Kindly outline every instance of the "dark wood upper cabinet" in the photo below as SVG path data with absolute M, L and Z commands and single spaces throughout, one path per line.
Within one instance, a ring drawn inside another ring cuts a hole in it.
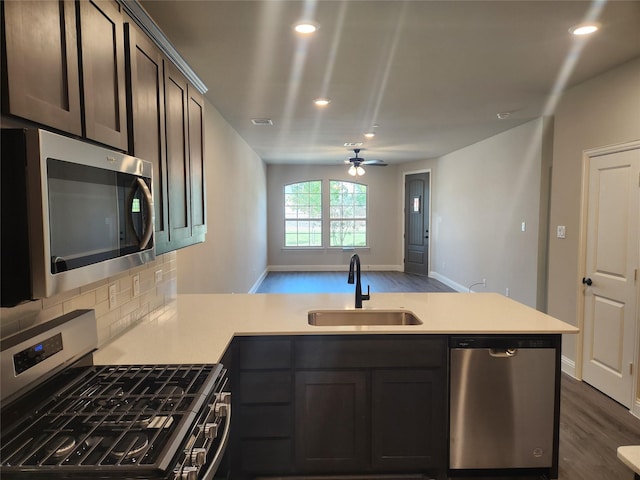
M 86 137 L 125 151 L 128 147 L 125 75 L 124 20 L 118 4 L 112 1 L 98 1 L 93 0 L 79 2 L 81 33 L 81 49 Z
M 155 225 L 155 245 L 166 245 L 168 241 L 168 206 L 167 198 L 168 190 L 166 157 L 164 79 L 163 55 L 153 42 L 132 23 L 128 23 L 125 28 L 130 68 L 130 110 L 129 139 L 130 151 L 133 155 L 151 162 L 153 166 L 153 182 Z
M 206 221 L 204 127 L 204 98 L 185 76 L 162 52 L 161 48 L 126 14 L 116 0 L 2 1 L 2 112 L 29 126 L 31 122 L 69 134 L 83 137 L 129 153 L 152 163 L 156 253 L 161 254 L 204 241 L 207 228 Z
M 169 241 L 179 243 L 190 236 L 190 197 L 188 137 L 188 116 L 187 107 L 188 101 L 187 80 L 172 64 L 165 63 L 164 77 L 167 156 L 168 173 L 170 186 L 169 193 Z
M 6 64 L 2 65 L 3 112 L 31 120 L 71 134 L 82 135 L 82 128 L 75 5 L 72 0 L 30 2 L 14 1 L 2 2 L 3 26 L 3 54 Z
M 191 184 L 191 214 L 192 234 L 195 239 L 204 238 L 207 229 L 206 224 L 205 172 L 204 141 L 204 100 L 202 96 L 193 86 L 188 85 L 188 121 L 189 143 L 190 176 Z

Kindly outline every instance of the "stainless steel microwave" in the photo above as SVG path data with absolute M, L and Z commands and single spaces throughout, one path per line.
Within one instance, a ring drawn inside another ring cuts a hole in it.
M 47 297 L 103 279 L 155 259 L 152 181 L 152 163 L 86 142 L 39 129 L 2 129 L 1 148 L 2 183 L 1 200 L 2 218 L 1 243 L 2 306 L 12 306 L 24 300 Z

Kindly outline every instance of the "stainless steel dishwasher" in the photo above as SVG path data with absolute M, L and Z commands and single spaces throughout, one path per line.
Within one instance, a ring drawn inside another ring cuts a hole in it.
M 557 476 L 557 417 L 559 401 L 559 384 L 556 379 L 557 365 L 560 340 L 554 336 L 528 337 L 463 336 L 450 338 L 450 417 L 449 470 L 510 469 L 548 469 Z

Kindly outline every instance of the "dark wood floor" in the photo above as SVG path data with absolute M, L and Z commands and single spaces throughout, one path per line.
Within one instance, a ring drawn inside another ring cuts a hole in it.
M 630 469 L 620 462 L 617 457 L 617 447 L 623 445 L 640 445 L 640 419 L 636 418 L 624 407 L 587 384 L 563 374 L 561 394 L 560 442 L 559 459 L 559 480 L 632 480 L 634 476 Z
M 350 293 L 354 292 L 354 286 L 347 283 L 348 271 L 342 272 L 269 272 L 258 288 L 256 293 Z M 370 284 L 370 290 L 372 294 L 376 292 L 453 292 L 454 290 L 437 280 L 422 276 L 410 275 L 395 271 L 375 272 L 362 272 L 361 279 L 363 288 L 366 292 L 366 286 Z
M 563 374 L 561 388 L 560 442 L 559 459 L 559 480 L 633 480 L 634 474 L 617 459 L 616 447 L 623 445 L 640 445 L 640 419 L 636 418 L 624 407 L 589 385 Z M 258 293 L 353 293 L 353 285 L 347 285 L 347 272 L 270 272 L 258 289 Z M 367 283 L 371 285 L 371 292 L 439 292 L 454 291 L 437 280 L 395 272 L 363 272 L 362 281 L 365 291 Z

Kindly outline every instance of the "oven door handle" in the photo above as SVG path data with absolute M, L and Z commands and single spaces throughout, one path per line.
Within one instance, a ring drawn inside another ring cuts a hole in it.
M 222 437 L 212 461 L 204 475 L 202 476 L 202 480 L 213 480 L 221 461 L 228 442 L 230 430 L 231 416 L 231 399 L 229 398 L 226 407 L 226 414 L 225 425 Z
M 148 213 L 147 218 L 146 225 L 143 237 L 140 241 L 139 246 L 139 250 L 144 250 L 147 246 L 151 238 L 153 231 L 153 217 L 154 213 L 153 206 L 153 201 L 151 193 L 148 187 L 145 182 L 142 178 L 138 177 L 137 182 L 139 186 L 142 191 L 147 205 Z

